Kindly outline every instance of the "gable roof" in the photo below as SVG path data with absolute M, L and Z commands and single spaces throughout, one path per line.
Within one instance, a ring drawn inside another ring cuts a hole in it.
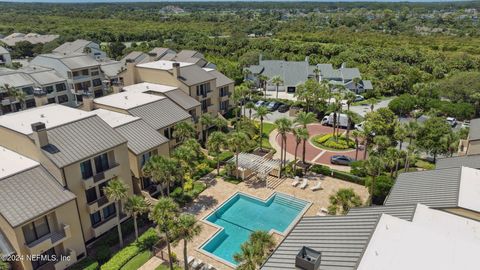
M 172 101 L 167 98 L 164 98 L 157 101 L 133 108 L 128 110 L 131 115 L 136 116 L 141 118 L 156 130 L 163 128 L 184 120 L 192 118 L 190 115 Z
M 169 52 L 173 52 L 172 50 L 168 48 L 156 47 L 154 48 L 148 52 L 156 55 L 155 57 L 159 58 L 163 56 L 167 53 Z
M 200 106 L 200 102 L 193 98 L 187 94 L 182 90 L 178 89 L 174 89 L 176 90 L 172 90 L 164 92 L 163 94 L 185 110 L 189 110 L 195 107 Z
M 83 53 L 83 49 L 91 43 L 93 42 L 81 39 L 78 39 L 72 42 L 66 42 L 61 45 L 53 50 L 53 52 L 60 53 L 66 53 L 66 54 L 78 52 L 76 53 Z
M 480 140 L 480 118 L 475 118 L 477 119 L 472 119 L 470 122 L 470 126 L 469 131 L 468 140 Z
M 234 83 L 234 81 L 226 76 L 222 73 L 214 69 L 208 69 L 207 71 L 216 78 L 216 86 L 219 87 Z
M 189 86 L 195 85 L 198 84 L 215 79 L 216 77 L 211 74 L 200 67 L 192 64 L 192 65 L 185 66 L 181 66 L 180 69 L 180 76 L 179 80 L 183 82 L 185 84 Z
M 151 127 L 142 119 L 139 119 L 132 122 L 116 127 L 115 130 L 127 139 L 127 143 L 129 150 L 133 152 L 135 155 L 139 155 L 147 151 L 169 142 L 169 140 Z
M 88 55 L 87 54 L 79 53 L 74 53 L 66 55 L 57 53 L 53 53 L 51 54 L 43 54 L 39 55 L 35 58 L 32 60 L 34 64 L 35 63 L 35 59 L 38 58 L 47 58 L 56 59 L 72 70 L 90 67 L 99 66 L 100 64 L 94 59 Z
M 42 166 L 38 166 L 0 180 L 0 213 L 12 227 L 16 227 L 24 223 L 42 215 L 53 209 L 57 208 L 63 204 L 75 199 L 75 195 L 61 186 Z
M 437 159 L 436 165 L 436 169 L 441 169 L 457 167 L 463 167 L 461 166 L 468 167 L 478 169 L 480 169 L 480 154 L 478 155 L 474 155 L 462 156 L 445 158 L 441 158 Z
M 119 145 L 128 142 L 123 137 L 99 117 L 95 115 L 70 123 L 52 128 L 47 130 L 49 145 L 42 148 L 42 152 L 60 168 L 64 167 L 108 150 Z
M 352 80 L 355 78 L 361 78 L 360 72 L 358 68 L 340 68 L 339 71 L 341 73 L 342 79 L 346 81 L 347 80 Z
M 457 167 L 455 168 L 439 169 L 426 171 L 403 173 L 398 176 L 396 181 L 385 201 L 385 205 L 413 204 L 417 203 L 421 203 L 434 208 L 441 208 L 458 207 L 460 184 L 462 177 L 462 168 Z

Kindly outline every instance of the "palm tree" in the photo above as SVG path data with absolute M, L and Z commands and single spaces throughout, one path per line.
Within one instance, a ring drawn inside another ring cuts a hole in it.
M 355 89 L 355 93 L 358 93 L 358 86 L 360 83 L 361 82 L 362 82 L 361 78 L 357 77 L 356 77 L 352 79 L 353 84 L 354 82 Z
M 384 162 L 386 165 L 390 170 L 390 176 L 393 178 L 395 171 L 396 168 L 398 164 L 400 156 L 400 151 L 393 147 L 389 147 L 386 151 L 385 153 Z
M 274 248 L 276 244 L 272 235 L 265 231 L 254 231 L 246 242 L 241 245 L 241 252 L 234 254 L 234 259 L 240 264 L 236 269 L 251 270 L 255 270 L 259 268 L 268 256 L 270 250 Z
M 176 171 L 178 170 L 177 166 L 177 162 L 171 158 L 158 155 L 154 155 L 145 164 L 142 169 L 145 176 L 150 177 L 156 183 L 162 185 L 160 190 L 163 197 L 164 195 L 163 189 L 166 184 L 167 187 L 167 197 L 170 193 L 170 187 L 173 176 L 176 175 Z
M 156 223 L 158 227 L 160 233 L 162 233 L 165 237 L 167 244 L 169 263 L 170 270 L 174 270 L 173 265 L 171 247 L 171 241 L 173 237 L 174 229 L 176 225 L 176 218 L 179 211 L 178 205 L 174 202 L 172 198 L 166 197 L 161 197 L 158 201 L 150 214 L 150 219 Z
M 313 68 L 313 73 L 315 74 L 316 82 L 319 82 L 320 80 L 320 76 L 319 76 L 321 71 L 320 70 L 318 67 L 319 66 L 315 66 L 314 70 Z
M 235 87 L 232 97 L 232 99 L 234 103 L 237 107 L 238 108 L 236 112 L 235 117 L 236 122 L 238 121 L 239 117 L 239 112 L 241 112 L 241 102 L 244 98 L 245 95 L 247 91 L 247 89 L 244 85 L 240 85 Z
M 140 215 L 147 212 L 148 210 L 148 206 L 143 197 L 137 195 L 133 195 L 133 196 L 128 198 L 126 203 L 125 206 L 125 210 L 132 215 L 134 221 L 134 225 L 136 240 L 138 240 L 138 230 L 137 219 L 138 215 Z
M 18 91 L 15 91 L 14 97 L 17 99 L 21 106 L 21 109 L 24 110 L 26 106 L 25 105 L 26 100 L 26 96 L 25 92 L 21 90 L 16 90 Z
M 213 124 L 214 126 L 215 118 L 209 113 L 205 113 L 201 115 L 200 120 L 199 120 L 202 127 L 203 137 L 203 141 L 206 141 L 206 138 L 208 138 L 208 130 Z
M 356 149 L 355 156 L 355 160 L 358 160 L 359 144 L 359 140 L 361 137 L 361 135 L 359 131 L 358 130 L 354 130 L 352 133 L 353 138 L 354 136 L 355 146 L 355 151 Z
M 278 76 L 274 76 L 271 80 L 271 83 L 275 85 L 276 87 L 276 98 L 278 98 L 279 88 L 279 86 L 283 84 L 283 80 Z
M 281 137 L 281 163 L 280 170 L 281 172 L 286 159 L 287 136 L 287 133 L 291 131 L 292 123 L 293 122 L 289 119 L 284 117 L 276 120 L 275 123 L 277 127 L 277 132 L 278 132 L 277 136 L 280 135 Z
M 189 172 L 193 176 L 195 168 L 194 163 L 195 165 L 199 158 L 200 148 L 198 142 L 194 139 L 189 139 L 183 144 L 178 147 L 174 150 L 172 156 L 177 160 L 172 162 L 178 163 L 177 162 L 181 164 L 182 169 Z M 173 174 L 180 175 L 173 170 Z M 182 186 L 183 184 L 183 176 L 182 179 Z
M 267 83 L 269 78 L 266 76 L 261 74 L 261 75 L 258 76 L 258 80 L 260 81 L 261 87 L 263 89 L 264 93 L 264 97 L 266 100 L 267 96 Z
M 335 216 L 340 209 L 341 214 L 344 215 L 348 212 L 350 208 L 360 206 L 362 203 L 360 197 L 356 194 L 352 188 L 343 188 L 338 190 L 335 194 L 329 197 L 330 204 L 328 208 L 328 213 Z
M 185 122 L 180 122 L 176 124 L 174 130 L 173 135 L 178 141 L 182 143 L 183 142 L 187 139 L 193 138 L 196 136 L 196 132 L 194 127 L 191 123 L 187 122 L 183 121 Z
M 376 156 L 370 156 L 368 160 L 366 161 L 365 166 L 366 173 L 371 177 L 370 196 L 370 205 L 374 204 L 373 203 L 373 199 L 375 187 L 375 182 L 376 178 L 380 175 L 384 168 L 384 164 L 381 158 L 380 158 Z
M 201 233 L 202 229 L 201 225 L 197 221 L 194 215 L 190 214 L 182 214 L 178 219 L 175 225 L 175 232 L 177 237 L 178 235 L 178 240 L 182 239 L 184 244 L 183 247 L 184 265 L 184 269 L 187 270 L 189 269 L 187 251 L 187 243 L 193 240 L 193 238 L 197 236 Z
M 249 118 L 251 121 L 252 117 L 252 108 L 253 110 L 255 108 L 255 104 L 252 102 L 250 101 L 245 104 L 245 108 L 249 110 Z M 261 107 L 263 107 L 262 105 Z
M 410 138 L 409 139 L 409 144 L 412 144 L 412 141 L 416 136 L 419 126 L 418 122 L 411 122 L 413 121 L 409 122 L 408 123 L 405 127 L 407 135 L 406 137 Z
M 399 143 L 399 150 L 402 150 L 403 143 L 404 141 L 407 137 L 408 133 L 406 128 L 405 125 L 399 124 L 397 124 L 394 131 L 394 137 Z
M 271 114 L 267 107 L 263 106 L 260 106 L 254 110 L 256 110 L 256 112 L 254 115 L 254 117 L 259 119 L 260 121 L 260 131 L 259 140 L 260 152 L 262 149 L 263 129 L 263 122 L 265 117 L 269 114 Z
M 298 124 L 303 126 L 304 129 L 307 129 L 307 125 L 311 123 L 313 123 L 317 121 L 315 114 L 311 112 L 304 112 L 302 111 L 298 113 L 295 119 L 295 123 L 299 123 Z M 302 157 L 302 163 L 305 163 L 306 143 L 305 139 L 303 142 Z
M 349 91 L 347 91 L 344 96 L 344 99 L 346 99 L 347 109 L 347 113 L 346 111 L 347 117 L 347 123 L 346 140 L 349 141 L 349 138 L 350 128 L 354 114 L 350 111 L 350 107 L 353 102 L 355 101 L 356 97 L 356 96 L 353 92 Z
M 121 228 L 120 218 L 121 210 L 121 201 L 127 198 L 127 194 L 128 188 L 122 181 L 117 178 L 113 178 L 115 179 L 110 180 L 105 188 L 104 187 L 104 192 L 109 200 L 114 202 L 116 204 L 117 214 L 117 226 L 119 237 L 120 246 L 123 246 L 123 238 Z
M 220 161 L 219 156 L 222 152 L 222 149 L 226 147 L 227 137 L 225 133 L 219 131 L 215 131 L 208 137 L 207 144 L 207 148 L 209 152 L 209 154 L 213 154 L 216 158 L 217 162 L 217 173 L 219 176 L 220 172 Z
M 337 132 L 339 132 L 338 130 L 336 133 L 337 124 L 339 116 L 339 115 L 341 112 L 341 108 L 342 108 L 340 95 L 336 94 L 335 96 L 334 94 L 334 102 L 330 104 L 330 107 L 333 112 L 333 126 L 332 124 L 333 132 L 334 139 L 337 140 Z
M 299 144 L 303 141 L 305 145 L 305 141 L 309 138 L 309 133 L 307 129 L 302 127 L 300 127 L 292 130 L 296 140 L 294 163 L 294 171 L 296 171 L 297 161 L 297 153 Z
M 235 158 L 236 178 L 238 179 L 239 175 L 238 174 L 238 157 L 241 152 L 246 150 L 248 148 L 249 140 L 248 136 L 243 132 L 233 132 L 231 133 L 230 133 L 227 139 L 227 143 L 228 147 L 231 151 L 235 153 Z
M 391 141 L 389 137 L 384 135 L 381 135 L 374 137 L 373 141 L 377 148 L 378 153 L 382 155 L 391 144 Z

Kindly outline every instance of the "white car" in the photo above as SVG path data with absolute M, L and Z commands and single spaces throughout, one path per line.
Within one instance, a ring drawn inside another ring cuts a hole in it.
M 355 124 L 354 128 L 355 126 L 355 130 L 356 129 L 360 131 L 364 131 L 364 123 L 366 122 L 362 122 L 358 124 Z
M 447 117 L 446 120 L 448 124 L 452 127 L 455 127 L 457 124 L 457 120 L 455 118 L 451 117 Z

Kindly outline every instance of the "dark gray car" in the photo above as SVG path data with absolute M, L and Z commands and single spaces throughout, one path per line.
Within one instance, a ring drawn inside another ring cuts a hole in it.
M 348 156 L 342 155 L 335 155 L 330 158 L 330 160 L 331 164 L 344 165 L 350 165 L 354 160 L 354 159 Z

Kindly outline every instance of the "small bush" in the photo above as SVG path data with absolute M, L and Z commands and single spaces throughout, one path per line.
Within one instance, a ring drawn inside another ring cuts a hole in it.
M 227 161 L 233 157 L 234 156 L 233 152 L 229 151 L 225 151 L 221 153 L 218 157 L 218 159 L 219 159 L 221 163 L 223 163 Z M 215 166 L 216 168 L 216 165 Z
M 99 269 L 99 263 L 90 257 L 86 257 L 69 268 L 69 270 L 95 270 Z
M 316 142 L 320 144 L 322 144 L 329 140 L 329 139 L 333 137 L 333 134 L 328 134 L 324 135 L 316 139 Z
M 326 166 L 316 164 L 312 166 L 310 170 L 316 173 L 334 177 L 334 178 L 338 178 L 346 181 L 359 184 L 364 185 L 365 181 L 365 179 L 349 173 L 332 169 Z
M 350 172 L 352 174 L 361 177 L 366 177 L 365 168 L 364 166 L 365 162 L 366 161 L 360 160 L 356 161 L 355 161 L 350 164 L 351 169 Z
M 206 163 L 200 163 L 200 164 L 196 166 L 196 177 L 200 178 L 208 174 L 209 173 L 213 170 L 212 167 L 208 166 L 210 165 Z M 216 167 L 216 163 L 213 167 L 215 168 Z

